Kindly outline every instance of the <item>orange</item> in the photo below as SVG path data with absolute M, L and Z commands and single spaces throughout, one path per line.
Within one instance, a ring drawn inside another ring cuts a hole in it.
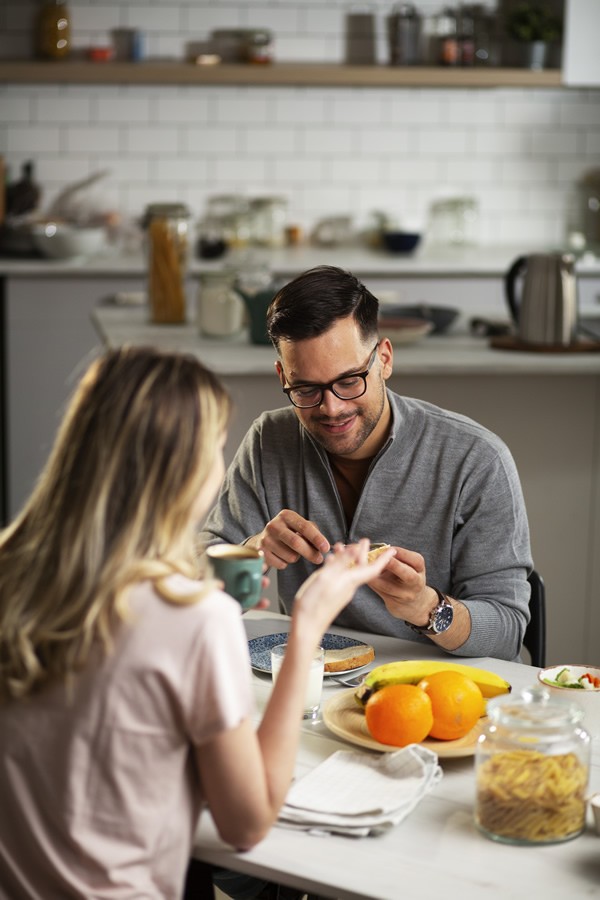
M 427 694 L 415 685 L 405 684 L 392 684 L 377 690 L 368 700 L 365 709 L 366 723 L 370 735 L 381 743 L 402 747 L 412 743 L 419 743 L 428 735 L 433 723 L 432 705 Z
M 422 679 L 417 686 L 430 697 L 433 714 L 433 725 L 429 733 L 431 737 L 446 740 L 452 740 L 462 737 L 470 731 L 484 712 L 484 700 L 479 686 L 469 678 L 460 673 L 449 670 L 443 670 Z

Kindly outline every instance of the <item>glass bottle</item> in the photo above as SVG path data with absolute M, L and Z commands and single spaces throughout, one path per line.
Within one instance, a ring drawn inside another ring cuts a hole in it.
M 555 700 L 545 688 L 532 687 L 514 696 L 502 696 L 488 702 L 488 723 L 481 734 L 476 750 L 476 796 L 475 821 L 480 830 L 491 839 L 509 844 L 532 845 L 559 843 L 576 837 L 584 830 L 586 815 L 586 795 L 589 776 L 590 737 L 581 725 L 583 711 L 576 705 Z
M 184 204 L 176 203 L 151 204 L 147 207 L 144 219 L 148 235 L 148 293 L 150 318 L 153 323 L 167 324 L 184 322 L 186 317 L 185 277 L 189 258 L 189 245 L 188 234 L 190 211 Z
M 436 27 L 438 39 L 438 60 L 439 64 L 447 66 L 455 66 L 459 64 L 458 20 L 455 10 L 449 7 L 445 7 L 440 14 L 438 14 Z
M 69 10 L 65 0 L 51 0 L 43 3 L 38 13 L 36 33 L 36 45 L 37 55 L 44 59 L 59 60 L 68 56 L 70 49 L 70 21 Z

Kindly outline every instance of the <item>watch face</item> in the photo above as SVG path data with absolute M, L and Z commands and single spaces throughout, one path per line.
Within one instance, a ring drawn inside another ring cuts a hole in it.
M 454 612 L 452 605 L 448 604 L 440 607 L 436 610 L 435 617 L 433 624 L 433 631 L 438 634 L 447 630 L 450 626 L 452 624 Z

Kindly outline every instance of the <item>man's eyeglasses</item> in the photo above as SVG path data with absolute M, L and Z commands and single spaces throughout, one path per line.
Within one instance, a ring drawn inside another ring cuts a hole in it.
M 304 409 L 319 406 L 322 402 L 325 390 L 329 390 L 338 398 L 344 400 L 353 400 L 365 394 L 367 387 L 367 377 L 374 363 L 379 342 L 375 345 L 368 362 L 367 367 L 364 371 L 348 375 L 327 384 L 302 384 L 291 387 L 284 387 L 283 391 L 295 407 Z

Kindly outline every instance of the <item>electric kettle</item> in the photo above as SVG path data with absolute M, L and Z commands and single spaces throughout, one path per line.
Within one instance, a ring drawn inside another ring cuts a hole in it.
M 574 257 L 558 253 L 550 254 L 535 254 L 520 257 L 514 261 L 505 276 L 505 290 L 507 303 L 520 339 L 524 342 L 541 345 L 566 347 L 574 342 L 577 328 L 577 291 Z M 522 279 L 519 299 L 517 299 L 517 279 Z

